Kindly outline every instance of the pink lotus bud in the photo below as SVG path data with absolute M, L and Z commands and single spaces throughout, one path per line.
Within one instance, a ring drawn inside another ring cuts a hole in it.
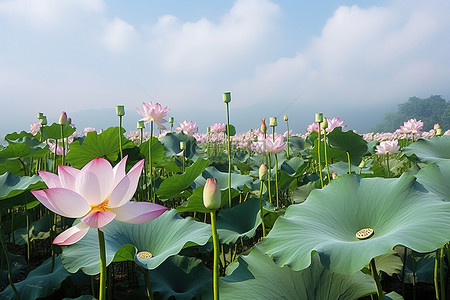
M 267 131 L 267 127 L 265 123 L 265 119 L 267 118 L 261 119 L 262 122 L 261 127 L 261 131 L 264 135 Z
M 264 176 L 266 172 L 266 168 L 267 169 L 265 164 L 262 164 L 259 169 L 259 179 L 262 180 L 263 180 L 263 176 Z
M 336 172 L 333 172 L 332 175 L 332 179 L 336 179 L 338 176 Z
M 68 120 L 66 112 L 63 111 L 59 119 L 59 124 L 64 125 L 68 123 Z
M 288 121 L 288 116 L 286 115 L 284 115 L 284 121 Z
M 203 202 L 205 207 L 211 210 L 217 210 L 221 205 L 221 192 L 219 187 L 215 178 L 208 178 L 204 187 L 203 192 Z

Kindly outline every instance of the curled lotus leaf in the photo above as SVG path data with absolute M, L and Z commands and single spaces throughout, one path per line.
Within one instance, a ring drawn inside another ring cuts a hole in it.
M 284 217 L 279 217 L 273 228 L 263 242 L 266 254 L 271 255 L 279 266 L 288 265 L 294 270 L 301 270 L 310 266 L 312 255 L 317 252 L 323 265 L 327 268 L 339 273 L 352 274 L 363 268 L 373 258 L 391 251 L 398 244 L 420 252 L 430 252 L 440 247 L 450 240 L 450 203 L 445 202 L 438 196 L 425 190 L 412 175 L 405 173 L 399 178 L 362 178 L 357 175 L 346 175 L 338 177 L 323 189 L 312 191 L 304 203 L 289 206 Z M 355 234 L 363 228 L 373 228 L 373 234 L 365 239 L 358 239 Z
M 450 202 L 450 160 L 445 160 L 447 161 L 442 161 L 436 164 L 432 164 L 425 167 L 419 171 L 416 175 L 417 181 L 423 185 L 427 190 L 436 194 L 442 197 L 445 201 Z
M 415 142 L 402 150 L 407 156 L 416 157 L 420 162 L 429 163 L 435 163 L 444 160 L 450 160 L 450 136 L 444 136 L 438 137 L 436 136 L 430 139 L 420 139 Z

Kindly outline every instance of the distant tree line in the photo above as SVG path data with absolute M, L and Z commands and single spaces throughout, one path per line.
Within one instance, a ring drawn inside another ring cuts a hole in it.
M 425 99 L 417 97 L 410 97 L 406 103 L 398 104 L 398 112 L 386 112 L 384 115 L 384 120 L 372 129 L 373 132 L 392 132 L 399 128 L 404 122 L 412 118 L 420 120 L 424 123 L 423 131 L 428 131 L 434 128 L 434 124 L 439 123 L 440 127 L 445 131 L 450 129 L 450 102 L 444 99 L 439 95 L 433 95 Z

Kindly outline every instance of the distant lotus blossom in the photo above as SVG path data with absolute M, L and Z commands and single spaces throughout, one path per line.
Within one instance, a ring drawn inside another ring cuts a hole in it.
M 187 135 L 193 135 L 197 130 L 197 126 L 196 122 L 190 121 L 185 120 L 184 122 L 180 122 L 180 127 L 177 127 L 176 130 L 178 132 L 182 132 Z
M 405 122 L 403 126 L 400 126 L 399 132 L 404 133 L 410 133 L 415 134 L 419 133 L 421 129 L 422 129 L 424 124 L 423 123 L 420 119 L 418 122 L 415 118 L 413 119 L 411 119 Z
M 143 102 L 143 110 L 136 108 L 137 111 L 143 118 L 139 120 L 144 122 L 147 123 L 151 121 L 154 121 L 159 129 L 166 129 L 166 127 L 162 124 L 168 122 L 164 118 L 167 114 L 170 109 L 168 107 L 162 108 L 162 106 L 158 103 L 153 104 L 152 102 L 147 103 Z
M 331 119 L 327 118 L 328 126 L 326 130 L 328 132 L 330 132 L 334 130 L 334 128 L 338 127 L 342 127 L 342 129 L 345 129 L 347 126 L 348 125 L 342 126 L 344 122 L 345 121 L 342 121 L 338 118 L 333 118 Z
M 48 189 L 32 191 L 33 195 L 45 206 L 50 210 L 62 216 L 70 218 L 81 218 L 81 222 L 59 234 L 52 243 L 60 245 L 72 245 L 84 237 L 90 228 L 102 228 L 108 224 L 114 219 L 127 223 L 136 224 L 147 222 L 161 215 L 167 208 L 160 205 L 148 202 L 140 202 L 130 201 L 136 190 L 143 166 L 144 160 L 138 161 L 126 175 L 127 155 L 113 168 L 109 162 L 102 158 L 95 158 L 87 164 L 80 170 L 67 166 L 58 166 L 58 176 L 52 173 L 40 171 L 39 174 L 47 185 Z
M 83 131 L 86 136 L 88 132 L 92 132 L 95 131 L 95 128 L 89 127 L 85 127 Z
M 376 154 L 379 155 L 393 154 L 399 151 L 400 147 L 398 145 L 398 141 L 396 140 L 392 140 L 394 141 L 384 141 L 380 142 L 380 144 L 376 146 Z
M 30 131 L 32 135 L 36 135 L 40 130 L 40 129 L 42 126 L 39 122 L 33 123 L 35 122 L 31 122 L 30 125 Z
M 61 145 L 58 145 L 56 148 L 56 143 L 50 142 L 51 141 L 47 141 L 43 143 L 45 143 L 49 146 L 49 150 L 53 153 L 55 153 L 55 150 L 57 155 L 63 155 L 63 153 L 66 154 L 68 153 L 68 149 L 66 148 L 65 147 L 65 152 Z
M 214 124 L 210 126 L 210 131 L 213 132 L 218 133 L 227 131 L 226 130 L 226 124 L 222 123 L 214 123 Z
M 307 126 L 309 127 L 306 128 L 306 132 L 311 133 L 315 131 L 318 132 L 319 128 L 319 124 L 317 123 L 313 123 Z
M 276 135 L 275 140 L 276 141 L 273 141 L 273 137 L 270 135 L 265 138 L 261 140 L 255 141 L 249 146 L 249 149 L 257 153 L 272 153 L 276 154 L 280 152 L 285 148 L 286 144 L 282 135 Z

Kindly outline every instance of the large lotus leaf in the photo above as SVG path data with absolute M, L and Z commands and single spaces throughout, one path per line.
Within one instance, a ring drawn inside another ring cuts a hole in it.
M 238 257 L 239 267 L 235 269 L 232 274 L 220 279 L 220 299 L 256 299 L 260 300 L 285 299 L 315 299 L 319 300 L 334 299 L 356 299 L 376 292 L 375 284 L 370 275 L 360 272 L 350 275 L 338 274 L 324 268 L 317 257 L 314 257 L 310 267 L 301 271 L 294 271 L 287 267 L 280 268 L 268 257 L 264 255 L 261 248 L 258 243 L 248 255 Z M 208 289 L 205 299 L 212 299 Z M 249 277 L 249 272 L 255 279 L 244 280 Z
M 415 182 L 414 176 L 406 173 L 399 178 L 388 179 L 380 178 L 362 178 L 357 175 L 348 175 L 340 176 L 321 190 L 313 190 L 304 203 L 289 206 L 284 217 L 279 218 L 263 243 L 267 254 L 273 256 L 278 265 L 287 265 L 297 271 L 310 266 L 312 253 L 317 252 L 324 266 L 340 273 L 350 274 L 356 272 L 369 263 L 372 258 L 387 253 L 399 244 L 419 252 L 429 252 L 439 248 L 450 240 L 450 203 L 444 202 L 436 195 L 428 192 Z M 354 235 L 360 230 L 368 227 L 374 230 L 373 236 L 364 240 L 360 240 Z
M 50 139 L 61 139 L 61 125 L 56 123 L 51 124 L 53 125 L 47 126 L 43 126 L 41 129 L 42 134 L 42 138 L 45 140 Z M 66 124 L 62 126 L 63 130 L 62 134 L 63 138 L 67 138 L 73 134 L 76 130 L 77 129 L 73 128 L 70 124 Z
M 413 277 L 415 274 L 415 282 L 423 282 L 431 284 L 434 282 L 434 276 L 435 262 L 436 252 L 426 253 L 413 253 L 409 248 L 407 252 L 405 271 L 405 275 L 403 275 L 401 271 L 398 276 L 400 279 L 403 277 L 405 283 L 413 283 Z M 403 247 L 397 247 L 396 250 L 402 259 L 404 258 L 405 248 Z M 443 268 L 447 269 L 446 264 Z
M 231 208 L 220 211 L 217 216 L 217 229 L 219 237 L 221 243 L 226 244 L 231 243 L 235 243 L 238 238 L 243 237 L 252 238 L 255 234 L 256 230 L 261 223 L 259 199 L 251 198 L 246 201 Z
M 176 208 L 178 212 L 194 212 L 209 213 L 210 209 L 206 208 L 203 203 L 203 185 L 195 189 L 193 193 L 188 199 L 188 200 L 184 202 Z M 221 207 L 228 203 L 228 189 L 221 191 Z M 241 193 L 233 188 L 231 191 L 231 198 L 237 197 Z
M 197 177 L 194 182 L 196 186 L 204 186 L 207 178 L 216 178 L 220 189 L 224 189 L 228 188 L 228 172 L 222 172 L 216 169 L 216 168 L 212 166 L 205 169 L 201 176 Z M 238 190 L 243 190 L 245 185 L 251 188 L 251 184 L 253 181 L 252 177 L 248 175 L 243 175 L 235 173 L 231 173 L 231 188 Z
M 185 142 L 184 156 L 187 158 L 191 158 L 195 155 L 197 148 L 196 140 L 193 136 L 189 135 L 185 135 L 184 133 L 181 132 L 177 133 L 169 133 L 160 139 L 161 143 L 165 146 L 166 150 L 166 155 L 169 157 L 176 155 L 182 151 L 180 147 L 180 142 L 183 141 Z
M 438 137 L 436 136 L 430 139 L 420 139 L 415 142 L 407 147 L 402 149 L 403 153 L 409 156 L 416 156 L 419 161 L 426 163 L 433 163 L 441 161 L 450 159 L 450 136 L 444 136 Z
M 27 204 L 27 209 L 30 209 L 40 204 L 40 202 L 32 195 L 30 191 L 24 191 L 26 192 L 11 197 L 0 200 L 0 209 L 10 208 L 19 206 Z
M 81 168 L 91 160 L 97 157 L 107 158 L 111 163 L 118 159 L 120 150 L 119 145 L 119 127 L 111 127 L 99 134 L 94 131 L 92 132 L 88 132 L 86 137 L 82 143 L 79 141 L 73 142 L 70 146 L 70 150 L 66 158 L 74 168 Z M 134 144 L 123 136 L 125 129 L 121 128 L 122 139 L 122 149 L 133 148 Z
M 113 221 L 104 227 L 106 250 L 106 261 L 108 265 L 113 261 L 133 260 L 136 253 L 140 251 L 148 251 L 152 253 L 153 257 L 140 263 L 146 268 L 151 269 L 156 268 L 169 257 L 179 253 L 187 243 L 192 243 L 202 245 L 207 243 L 212 234 L 210 225 L 197 222 L 190 218 L 183 219 L 177 214 L 176 210 L 170 210 L 153 220 L 143 224 L 128 224 L 117 221 Z M 98 238 L 96 229 L 91 228 L 85 237 L 78 242 L 70 246 L 63 247 L 62 261 L 66 269 L 70 272 L 75 272 L 81 269 L 88 275 L 98 274 L 100 270 Z
M 189 187 L 194 181 L 205 169 L 209 165 L 208 161 L 201 158 L 198 158 L 194 164 L 187 168 L 183 174 L 177 174 L 167 178 L 161 183 L 158 189 L 157 193 L 159 197 L 165 199 L 179 197 L 181 192 Z
M 303 174 L 303 173 L 308 165 L 306 161 L 298 157 L 295 157 L 288 160 L 282 162 L 281 167 L 280 169 L 284 171 L 288 174 L 297 177 Z
M 18 160 L 17 159 L 1 158 L 0 159 L 0 174 L 4 174 L 4 173 L 8 172 L 16 176 L 21 176 L 25 175 L 24 165 Z
M 357 134 L 351 131 L 342 132 L 342 127 L 337 127 L 330 133 L 326 136 L 331 147 L 336 148 L 349 153 L 350 157 L 351 163 L 358 165 L 361 161 L 362 157 L 368 150 L 367 143 L 362 136 Z
M 212 286 L 212 272 L 203 266 L 202 261 L 198 259 L 175 255 L 164 262 L 157 268 L 150 271 L 150 280 L 153 292 L 158 292 L 162 297 L 162 299 L 168 299 L 173 296 L 176 300 L 182 300 L 201 299 L 202 291 L 205 285 Z
M 8 252 L 9 257 L 11 265 L 11 278 L 13 282 L 17 282 L 26 278 L 27 271 L 28 267 L 25 257 L 20 255 L 16 255 Z M 2 290 L 9 285 L 8 274 L 7 268 L 4 255 L 4 251 L 0 251 L 0 259 L 3 263 L 3 269 L 0 269 L 0 290 Z M 0 292 L 0 299 L 3 299 L 1 294 Z
M 28 190 L 41 189 L 46 187 L 45 183 L 42 180 L 39 175 L 34 175 L 30 177 L 27 176 L 17 177 L 8 172 L 0 175 L 0 200 L 12 197 L 22 193 Z
M 330 173 L 336 172 L 337 175 L 341 175 L 348 174 L 349 169 L 348 162 L 339 161 L 330 165 L 329 164 L 329 169 Z M 362 174 L 373 174 L 373 171 L 369 170 L 371 169 L 367 167 L 360 168 L 362 167 L 351 165 L 351 171 L 361 175 Z M 325 170 L 324 168 L 322 172 L 326 172 L 326 168 Z
M 162 162 L 165 158 L 165 152 L 163 144 L 155 137 L 152 137 L 151 155 L 152 157 L 152 165 Z M 147 140 L 139 146 L 140 152 L 145 158 L 148 162 L 149 150 L 149 140 Z
M 334 162 L 337 161 L 348 161 L 348 158 L 346 152 L 340 149 L 332 147 L 331 148 L 329 144 L 327 144 L 327 157 L 328 163 Z M 319 153 L 318 152 L 319 149 L 318 144 L 318 138 L 313 141 L 314 148 L 309 151 L 311 155 L 314 160 L 318 161 L 318 157 Z M 321 162 L 324 166 L 325 163 L 325 149 L 323 141 L 322 141 L 320 145 L 320 148 Z M 351 162 L 353 163 L 353 159 Z
M 382 271 L 390 276 L 400 273 L 401 270 L 403 265 L 402 259 L 401 259 L 396 251 L 393 250 L 388 253 L 379 256 L 374 258 L 376 268 L 381 274 L 381 270 Z M 368 273 L 370 273 L 371 272 L 367 269 Z
M 450 160 L 442 161 L 436 164 L 432 164 L 427 166 L 419 171 L 416 175 L 417 181 L 423 185 L 428 190 L 442 197 L 445 201 L 450 202 Z
M 52 214 L 46 214 L 45 216 L 30 224 L 29 228 L 29 232 L 27 236 L 27 228 L 23 227 L 18 229 L 14 232 L 15 241 L 13 242 L 17 245 L 25 245 L 29 236 L 30 241 L 47 239 L 50 235 L 50 229 L 53 224 L 52 219 Z
M 12 141 L 25 137 L 33 137 L 33 136 L 30 132 L 22 131 L 19 133 L 15 132 L 11 133 L 5 135 L 4 139 L 9 143 L 11 141 Z M 34 136 L 35 138 L 38 136 Z
M 21 158 L 41 158 L 49 153 L 48 146 L 45 144 L 40 142 L 34 137 L 24 137 L 16 140 L 10 141 L 7 147 L 6 147 L 0 151 L 0 158 L 18 159 Z
M 15 286 L 20 295 L 21 299 L 34 299 L 43 298 L 51 295 L 60 288 L 62 282 L 70 275 L 64 268 L 59 257 L 56 257 L 55 260 L 53 272 L 51 271 L 52 265 L 52 258 L 47 259 L 43 264 L 29 273 L 26 279 L 15 284 Z M 9 285 L 4 291 L 0 293 L 0 299 L 16 299 L 12 289 Z

